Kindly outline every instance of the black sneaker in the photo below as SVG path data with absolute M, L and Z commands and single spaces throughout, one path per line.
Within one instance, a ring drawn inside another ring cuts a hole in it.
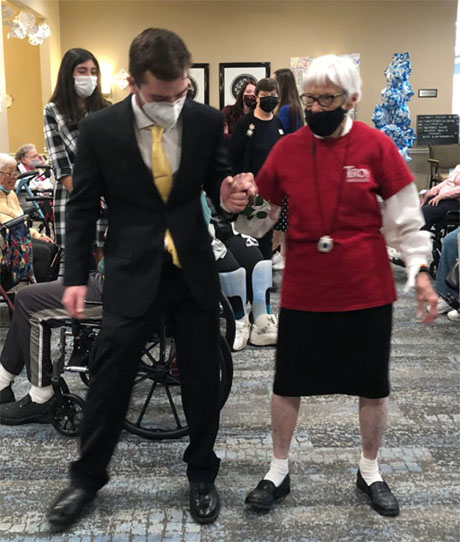
M 0 391 L 0 405 L 10 403 L 15 401 L 15 397 L 10 384 L 10 385 Z
M 0 406 L 0 424 L 7 425 L 17 425 L 29 423 L 46 423 L 50 421 L 51 408 L 54 402 L 54 396 L 44 403 L 41 404 L 33 402 L 29 394 L 18 401 Z

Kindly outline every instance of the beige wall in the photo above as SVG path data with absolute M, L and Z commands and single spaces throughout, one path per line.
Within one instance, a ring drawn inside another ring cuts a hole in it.
M 0 115 L 0 140 L 2 152 L 14 152 L 21 145 L 27 142 L 34 142 L 41 151 L 44 147 L 43 128 L 43 107 L 50 97 L 52 89 L 55 83 L 61 57 L 60 42 L 60 31 L 59 2 L 55 0 L 12 0 L 8 3 L 17 11 L 23 9 L 33 12 L 39 22 L 47 22 L 51 30 L 51 36 L 40 46 L 33 46 L 28 43 L 27 39 L 21 40 L 15 38 L 7 39 L 6 35 L 8 31 L 7 27 L 3 27 L 3 38 L 0 44 L 0 93 L 4 94 L 1 89 L 2 79 L 6 79 L 6 90 L 14 99 L 12 106 L 7 111 L 3 106 Z
M 359 106 L 359 119 L 369 123 L 375 104 L 380 103 L 380 92 L 385 86 L 384 70 L 391 61 L 393 53 L 409 51 L 412 62 L 411 84 L 417 94 L 417 88 L 438 88 L 438 99 L 421 99 L 414 96 L 409 104 L 414 124 L 417 114 L 451 113 L 455 34 L 456 0 L 406 1 L 276 1 L 135 1 L 85 1 L 74 0 L 61 2 L 61 41 L 62 51 L 78 46 L 88 48 L 102 61 L 110 63 L 116 72 L 123 67 L 128 70 L 128 46 L 133 37 L 149 25 L 169 28 L 183 37 L 193 55 L 194 62 L 210 62 L 210 104 L 218 107 L 218 62 L 257 61 L 270 61 L 273 69 L 289 66 L 291 56 L 315 56 L 327 53 L 361 53 L 361 72 L 364 83 L 362 100 Z M 119 91 L 114 93 L 111 101 L 118 101 L 126 94 Z
M 26 39 L 7 39 L 5 32 L 3 42 L 5 67 L 6 91 L 12 98 L 11 106 L 7 110 L 9 134 L 9 152 L 14 152 L 25 143 L 35 143 L 38 149 L 42 149 L 44 141 L 43 134 L 43 121 L 40 113 L 42 109 L 41 96 L 37 89 L 41 88 L 40 52 L 38 48 L 30 45 Z

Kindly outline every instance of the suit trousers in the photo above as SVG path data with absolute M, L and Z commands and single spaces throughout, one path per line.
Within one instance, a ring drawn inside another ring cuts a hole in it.
M 115 449 L 128 408 L 133 382 L 137 372 L 143 348 L 151 338 L 162 313 L 169 317 L 176 346 L 184 411 L 190 433 L 190 441 L 183 458 L 187 464 L 187 475 L 190 482 L 213 482 L 217 474 L 220 462 L 213 450 L 219 424 L 219 322 L 218 299 L 212 309 L 203 309 L 192 296 L 186 284 L 181 270 L 166 262 L 163 266 L 157 295 L 153 304 L 146 313 L 138 317 L 130 318 L 104 311 L 101 329 L 97 339 L 93 359 L 90 363 L 90 384 L 82 424 L 80 458 L 71 464 L 70 472 L 73 485 L 96 491 L 109 481 L 108 466 Z

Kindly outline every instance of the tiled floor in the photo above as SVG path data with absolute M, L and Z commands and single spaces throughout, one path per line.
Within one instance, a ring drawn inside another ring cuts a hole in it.
M 389 424 L 380 457 L 381 468 L 400 501 L 402 514 L 397 518 L 383 518 L 371 510 L 362 495 L 357 494 L 354 485 L 359 446 L 356 399 L 342 396 L 304 399 L 291 458 L 292 493 L 269 514 L 246 511 L 243 502 L 246 492 L 256 484 L 267 467 L 271 454 L 268 407 L 274 355 L 274 349 L 249 347 L 234 356 L 234 383 L 232 393 L 223 411 L 217 449 L 223 461 L 218 481 L 223 505 L 221 515 L 214 525 L 200 526 L 192 522 L 187 507 L 187 485 L 181 456 L 187 441 L 147 441 L 124 432 L 112 466 L 112 480 L 103 490 L 91 514 L 66 534 L 50 534 L 44 516 L 46 507 L 57 491 L 65 485 L 67 464 L 77 453 L 77 441 L 60 436 L 50 425 L 0 426 L 0 542 L 35 542 L 148 542 L 171 541 L 197 542 L 310 541 L 339 542 L 390 541 L 419 542 L 460 541 L 460 326 L 442 317 L 428 329 L 416 321 L 413 297 L 402 293 L 396 305 L 392 365 L 392 401 Z M 85 389 L 77 378 L 69 379 L 72 390 L 82 394 Z M 404 280 L 403 271 L 395 267 L 395 275 L 400 291 Z M 27 388 L 23 377 L 16 387 L 19 397 Z

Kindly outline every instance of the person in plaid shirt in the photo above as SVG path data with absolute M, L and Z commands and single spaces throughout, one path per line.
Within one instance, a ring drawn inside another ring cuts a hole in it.
M 90 113 L 101 109 L 111 104 L 103 98 L 100 86 L 100 70 L 98 62 L 92 53 L 84 49 L 74 48 L 66 52 L 61 62 L 56 86 L 49 103 L 44 108 L 44 134 L 49 158 L 54 169 L 57 181 L 54 195 L 55 241 L 58 246 L 65 247 L 65 208 L 72 186 L 73 163 L 75 158 L 78 134 L 78 121 Z M 96 245 L 101 248 L 104 243 L 104 234 L 107 222 L 101 218 L 96 225 Z

